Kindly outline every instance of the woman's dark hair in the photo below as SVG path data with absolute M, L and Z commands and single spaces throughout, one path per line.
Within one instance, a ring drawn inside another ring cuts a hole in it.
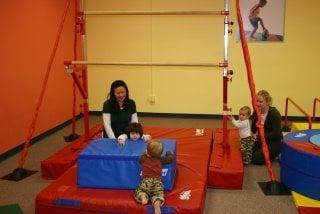
M 124 87 L 126 91 L 126 96 L 123 105 L 124 109 L 127 109 L 129 97 L 129 91 L 126 83 L 122 80 L 114 80 L 116 81 L 112 82 L 109 93 L 107 98 L 111 101 L 112 107 L 113 109 L 120 110 L 120 107 L 116 99 L 115 94 L 115 89 L 119 87 Z
M 128 137 L 130 140 L 130 133 L 132 132 L 139 133 L 141 138 L 143 135 L 143 129 L 141 124 L 139 123 L 134 122 L 132 123 L 131 123 L 126 127 L 124 131 L 125 133 Z

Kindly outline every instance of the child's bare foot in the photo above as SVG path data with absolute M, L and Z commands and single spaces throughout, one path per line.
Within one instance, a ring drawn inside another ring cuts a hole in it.
M 141 203 L 142 205 L 146 205 L 148 203 L 148 199 L 145 193 L 141 193 Z
M 161 214 L 161 201 L 160 200 L 156 200 L 153 205 L 154 207 L 155 214 Z

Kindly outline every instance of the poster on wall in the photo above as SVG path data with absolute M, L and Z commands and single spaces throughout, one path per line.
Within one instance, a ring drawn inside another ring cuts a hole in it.
M 285 0 L 240 0 L 240 8 L 242 16 L 245 34 L 248 42 L 282 42 L 284 39 L 284 28 L 285 6 Z

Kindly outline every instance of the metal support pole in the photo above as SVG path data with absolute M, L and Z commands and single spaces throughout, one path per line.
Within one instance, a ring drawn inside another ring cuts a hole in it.
M 228 106 L 228 57 L 228 50 L 229 30 L 229 12 L 226 12 L 224 16 L 224 62 L 227 66 L 223 68 L 223 112 L 229 111 Z M 224 112 L 223 116 L 223 134 L 222 132 L 223 138 L 223 145 L 224 151 L 229 148 L 228 139 L 228 132 L 227 134 L 228 122 L 227 115 Z M 224 5 L 224 9 L 225 11 L 229 11 L 229 1 L 225 0 Z

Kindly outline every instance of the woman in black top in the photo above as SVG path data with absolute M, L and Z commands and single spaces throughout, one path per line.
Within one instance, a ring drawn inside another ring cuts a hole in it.
M 106 136 L 104 137 L 112 138 L 116 138 L 120 135 L 124 133 L 124 129 L 132 122 L 138 122 L 136 107 L 134 100 L 129 98 L 129 92 L 128 88 L 126 84 L 123 80 L 115 80 L 111 85 L 110 91 L 108 95 L 108 99 L 104 102 L 103 107 L 103 117 L 104 129 Z
M 266 143 L 269 150 L 270 160 L 273 161 L 275 157 L 279 155 L 281 148 L 282 141 L 283 137 L 281 127 L 281 114 L 276 108 L 271 106 L 272 104 L 272 99 L 269 93 L 264 90 L 262 90 L 257 93 L 257 105 L 262 115 L 262 124 L 264 124 L 264 130 Z M 253 164 L 264 164 L 265 162 L 259 137 L 257 137 L 258 132 L 258 128 L 256 125 L 258 118 L 256 112 L 253 112 L 252 119 L 251 130 L 253 134 L 257 139 L 253 148 L 252 161 Z

